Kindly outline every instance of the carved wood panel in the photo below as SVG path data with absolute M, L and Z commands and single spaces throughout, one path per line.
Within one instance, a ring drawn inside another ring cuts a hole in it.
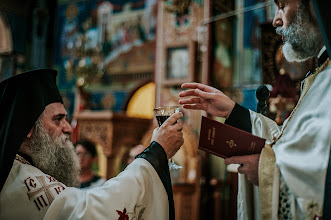
M 103 148 L 103 152 L 107 157 L 107 178 L 111 178 L 117 175 L 122 170 L 119 170 L 120 166 L 118 164 L 121 159 L 121 155 L 117 154 L 121 151 L 121 148 L 133 147 L 141 143 L 141 139 L 144 133 L 146 132 L 150 125 L 151 121 L 150 119 L 145 119 L 129 117 L 122 113 L 114 113 L 110 111 L 95 112 L 91 111 L 86 111 L 74 115 L 78 122 L 78 139 L 88 139 L 100 144 Z
M 113 128 L 113 124 L 106 121 L 97 120 L 93 121 L 87 120 L 83 121 L 83 119 L 80 123 L 80 130 L 79 134 L 80 138 L 84 138 L 89 139 L 103 146 L 103 151 L 105 155 L 110 156 L 111 156 L 112 152 L 112 142 Z

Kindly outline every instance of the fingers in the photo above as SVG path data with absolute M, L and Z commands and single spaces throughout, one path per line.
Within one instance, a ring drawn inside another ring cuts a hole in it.
M 233 156 L 235 157 L 230 157 L 225 159 L 224 161 L 225 165 L 235 164 L 239 164 L 240 166 L 237 168 L 238 172 L 239 173 L 244 174 L 246 170 L 246 166 L 244 166 L 245 161 L 246 160 L 242 158 L 244 157 L 237 156 Z
M 188 90 L 182 91 L 179 93 L 179 97 L 194 96 L 195 96 L 195 89 L 191 89 L 193 90 Z
M 178 112 L 173 114 L 163 123 L 162 127 L 163 126 L 168 125 L 172 125 L 176 123 L 177 121 L 178 120 L 183 117 L 183 114 L 181 112 Z
M 233 156 L 235 157 L 230 157 L 225 159 L 224 161 L 225 165 L 234 164 L 244 164 L 245 160 L 243 157 L 239 156 Z
M 183 108 L 188 109 L 203 110 L 204 110 L 203 106 L 199 104 L 193 104 L 189 105 L 183 105 Z
M 198 88 L 198 87 L 200 83 L 190 82 L 188 83 L 183 83 L 181 86 L 182 89 L 193 89 Z
M 202 100 L 200 98 L 196 97 L 192 98 L 182 99 L 177 102 L 181 105 L 183 105 L 183 108 L 190 109 L 203 110 L 203 106 L 201 104 Z M 180 97 L 192 96 L 196 96 L 195 91 L 196 90 L 187 90 L 189 91 L 184 91 L 180 93 L 179 94 Z
M 198 96 L 205 99 L 214 99 L 215 97 L 215 95 L 216 93 L 207 92 L 197 89 L 195 91 L 196 96 Z
M 210 91 L 214 90 L 214 88 L 203 84 L 192 82 L 190 83 L 183 83 L 181 86 L 182 89 L 198 89 L 208 92 L 212 92 Z
M 226 165 L 233 164 L 244 164 L 248 162 L 258 162 L 258 161 L 260 154 L 250 154 L 252 155 L 235 156 L 224 159 L 226 160 L 224 161 Z
M 201 99 L 199 98 L 190 98 L 186 99 L 183 99 L 179 100 L 179 104 L 194 104 L 201 103 Z
M 182 131 L 184 123 L 183 122 L 179 122 L 173 125 L 175 130 L 180 131 Z
M 179 97 L 196 96 L 201 97 L 207 99 L 213 98 L 215 93 L 215 91 L 210 90 L 212 89 L 205 90 L 207 89 L 196 88 L 194 89 L 183 91 L 179 93 Z
M 238 173 L 245 174 L 245 170 L 246 170 L 244 166 L 239 166 L 237 169 Z
M 179 93 L 179 97 L 195 96 L 200 97 L 204 99 L 211 99 L 211 100 L 215 99 L 215 94 L 218 94 L 214 92 L 209 90 L 210 91 L 204 91 L 198 88 L 197 88 L 193 90 L 191 90 L 183 91 Z M 197 101 L 197 99 L 189 99 L 187 100 L 193 101 Z

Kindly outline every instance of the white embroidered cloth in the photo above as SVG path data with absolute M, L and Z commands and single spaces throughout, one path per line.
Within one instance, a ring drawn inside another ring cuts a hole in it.
M 169 210 L 167 194 L 159 177 L 152 165 L 144 159 L 137 159 L 126 168 L 126 171 L 111 179 L 102 186 L 88 190 L 82 190 L 71 187 L 67 187 L 50 176 L 45 174 L 38 169 L 30 165 L 15 160 L 12 168 L 0 196 L 0 219 L 102 219 L 119 219 L 121 215 L 123 219 L 136 217 L 137 220 L 139 215 L 144 219 L 169 219 Z

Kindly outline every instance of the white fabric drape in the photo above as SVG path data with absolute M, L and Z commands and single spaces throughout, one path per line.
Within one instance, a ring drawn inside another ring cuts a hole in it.
M 82 190 L 71 187 L 67 187 L 60 183 L 50 176 L 43 173 L 38 169 L 30 165 L 24 164 L 16 160 L 0 196 L 0 219 L 102 219 L 119 219 L 120 215 L 127 215 L 131 220 L 135 215 L 137 220 L 139 215 L 144 219 L 169 219 L 169 207 L 167 194 L 159 177 L 152 165 L 144 159 L 135 159 L 121 174 L 116 177 L 109 180 L 102 186 L 88 190 Z

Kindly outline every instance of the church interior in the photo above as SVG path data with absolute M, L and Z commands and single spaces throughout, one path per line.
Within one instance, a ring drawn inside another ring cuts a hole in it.
M 270 92 L 266 108 L 266 115 L 281 125 L 297 102 L 300 88 L 300 83 L 306 72 L 316 66 L 316 60 L 311 59 L 303 63 L 288 63 L 281 52 L 282 40 L 272 25 L 275 9 L 274 0 L 68 0 L 44 1 L 40 0 L 0 0 L 0 81 L 29 70 L 43 68 L 49 68 L 58 70 L 57 82 L 68 114 L 68 120 L 73 128 L 72 142 L 82 139 L 88 139 L 98 144 L 98 160 L 94 170 L 108 180 L 123 171 L 128 164 L 131 149 L 142 145 L 146 148 L 150 142 L 153 129 L 157 127 L 157 122 L 154 116 L 153 109 L 160 106 L 177 106 L 182 82 L 198 82 L 215 87 L 246 108 L 256 111 L 257 107 L 256 89 L 261 85 L 266 85 Z M 177 220 L 220 219 L 236 219 L 238 173 L 235 166 L 226 166 L 222 158 L 198 149 L 201 120 L 202 115 L 222 122 L 226 119 L 212 116 L 202 111 L 187 110 L 182 108 L 184 125 L 184 144 L 172 159 L 183 168 L 170 171 L 173 188 L 176 216 Z

